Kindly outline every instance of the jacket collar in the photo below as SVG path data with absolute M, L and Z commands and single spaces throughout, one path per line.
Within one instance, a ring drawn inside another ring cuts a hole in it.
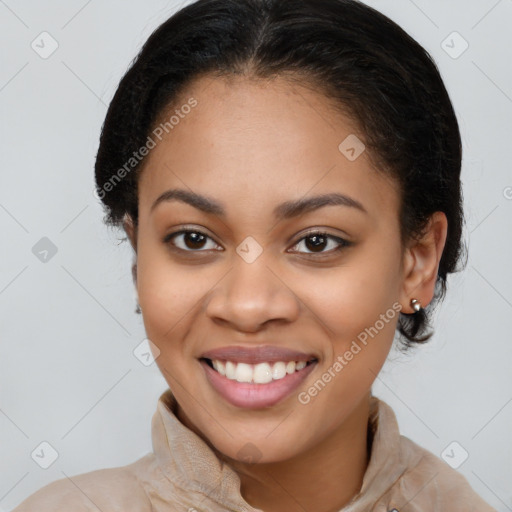
M 219 458 L 203 439 L 183 424 L 176 416 L 176 399 L 169 388 L 159 398 L 157 409 L 152 422 L 152 435 L 153 449 L 160 468 L 168 479 L 188 493 L 199 493 L 228 509 L 241 510 L 248 512 L 263 512 L 252 507 L 245 501 L 240 492 L 240 480 L 236 472 Z M 396 417 L 391 407 L 375 396 L 370 396 L 369 434 L 371 438 L 371 454 L 360 492 L 343 508 L 341 512 L 361 512 L 370 510 L 378 499 L 389 490 L 406 468 L 408 462 L 401 456 L 400 435 Z

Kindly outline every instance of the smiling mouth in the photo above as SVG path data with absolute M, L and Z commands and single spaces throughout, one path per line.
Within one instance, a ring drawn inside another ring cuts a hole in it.
M 317 362 L 316 358 L 306 361 L 287 361 L 263 362 L 256 364 L 249 364 L 240 362 L 220 360 L 214 360 L 206 358 L 201 358 L 209 367 L 227 379 L 241 383 L 265 384 L 283 379 L 288 375 L 292 375 Z

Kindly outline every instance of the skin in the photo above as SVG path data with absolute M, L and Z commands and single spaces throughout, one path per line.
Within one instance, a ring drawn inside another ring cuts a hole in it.
M 413 313 L 409 300 L 416 297 L 424 307 L 431 301 L 447 230 L 446 215 L 436 211 L 423 239 L 401 247 L 398 222 L 399 196 L 396 183 L 373 169 L 367 152 L 350 162 L 337 147 L 351 133 L 365 140 L 353 120 L 334 111 L 326 96 L 280 78 L 269 81 L 202 77 L 191 84 L 175 105 L 182 105 L 193 96 L 199 103 L 148 155 L 139 181 L 139 219 L 137 227 L 126 217 L 125 228 L 137 256 L 136 286 L 147 335 L 161 352 L 156 361 L 178 402 L 178 418 L 207 442 L 240 476 L 242 494 L 249 504 L 266 512 L 310 510 L 325 512 L 338 510 L 348 503 L 360 489 L 369 458 L 366 441 L 371 387 L 392 346 L 398 312 L 306 406 L 298 402 L 297 394 L 311 387 L 349 348 L 353 340 L 398 301 L 404 313 Z M 272 407 L 255 410 L 240 409 L 226 402 L 209 384 L 198 358 L 204 351 L 228 345 L 277 345 L 315 354 L 319 363 L 296 392 Z M 342 193 L 362 203 L 367 214 L 349 206 L 329 205 L 280 222 L 273 218 L 273 208 L 284 202 L 332 192 Z M 174 187 L 201 194 L 222 203 L 226 217 L 205 213 L 181 201 L 167 201 L 150 210 L 161 193 Z M 253 263 L 247 263 L 235 250 L 248 235 L 254 238 L 264 251 Z M 316 252 L 307 231 L 314 228 L 353 243 L 337 252 L 338 242 L 329 238 Z M 185 228 L 203 231 L 209 238 L 199 244 L 182 235 L 164 243 L 164 237 Z M 259 459 L 253 464 L 245 463 L 241 449 L 249 442 L 257 447 Z

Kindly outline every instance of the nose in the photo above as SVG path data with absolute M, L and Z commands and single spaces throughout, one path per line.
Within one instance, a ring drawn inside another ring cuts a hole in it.
M 262 255 L 255 261 L 249 263 L 235 254 L 232 267 L 214 288 L 208 298 L 208 302 L 206 306 L 206 314 L 212 321 L 242 332 L 257 332 L 266 324 L 274 322 L 289 323 L 297 319 L 300 311 L 300 302 L 292 288 L 279 271 L 275 270 L 267 259 Z

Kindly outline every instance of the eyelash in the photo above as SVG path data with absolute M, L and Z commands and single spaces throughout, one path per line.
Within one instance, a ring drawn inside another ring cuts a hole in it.
M 332 235 L 320 230 L 314 230 L 307 233 L 298 240 L 292 247 L 295 247 L 305 240 L 314 236 L 322 237 L 329 240 L 333 240 L 340 245 L 334 250 L 319 252 L 302 252 L 299 254 L 305 254 L 309 256 L 314 256 L 331 255 L 339 252 L 353 245 L 353 242 L 350 242 L 340 237 Z M 164 236 L 163 242 L 167 244 L 171 243 L 172 250 L 180 252 L 193 253 L 207 252 L 209 250 L 200 249 L 196 250 L 184 249 L 177 247 L 171 240 L 181 235 L 193 233 L 200 235 L 213 240 L 208 234 L 196 229 L 184 229 Z

